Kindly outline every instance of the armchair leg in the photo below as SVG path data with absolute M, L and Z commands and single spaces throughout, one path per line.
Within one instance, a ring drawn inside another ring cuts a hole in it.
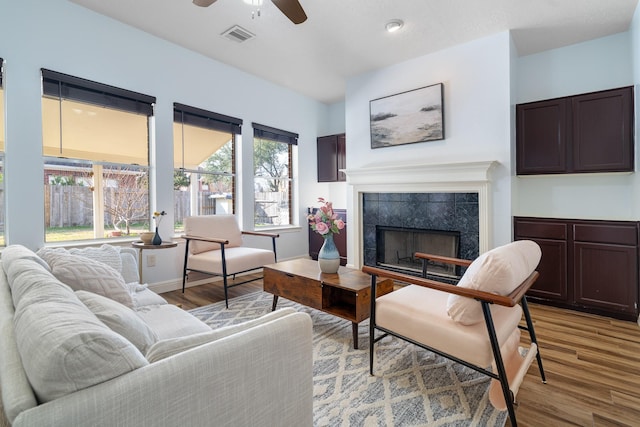
M 517 427 L 514 403 L 514 396 L 510 389 L 507 375 L 502 356 L 498 339 L 495 332 L 495 328 L 490 309 L 490 304 L 482 300 L 481 304 L 491 344 L 495 362 L 500 382 L 512 427 Z
M 228 291 L 227 278 L 226 273 L 223 277 L 223 281 L 225 298 L 225 303 L 227 310 L 228 308 Z
M 377 294 L 376 286 L 377 282 L 377 276 L 371 274 L 370 312 L 369 327 L 369 344 L 370 366 L 370 375 L 373 376 L 374 354 L 375 332 L 375 318 L 376 320 L 375 311 L 376 303 L 375 299 Z
M 187 277 L 187 266 L 188 260 L 189 246 L 190 240 L 186 240 L 185 248 L 185 252 L 183 268 L 182 290 L 183 294 L 185 290 L 186 281 Z
M 541 377 L 543 383 L 546 384 L 546 378 L 542 363 L 540 352 L 540 347 L 538 343 L 533 324 L 530 314 L 527 301 L 525 295 L 521 301 L 521 305 L 523 309 L 524 314 L 527 325 L 527 329 L 530 335 L 531 342 L 536 344 L 537 348 L 537 352 L 536 357 Z

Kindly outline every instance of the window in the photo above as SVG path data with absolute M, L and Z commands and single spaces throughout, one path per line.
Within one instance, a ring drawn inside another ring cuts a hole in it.
M 4 113 L 4 104 L 3 81 L 3 73 L 4 69 L 3 64 L 3 59 L 0 57 L 0 246 L 5 246 L 6 244 L 4 236 L 5 216 L 5 201 L 4 182 L 4 153 L 5 148 Z
M 292 173 L 293 151 L 297 143 L 298 134 L 293 133 L 253 123 L 254 135 L 254 223 L 257 228 L 262 227 L 291 225 L 292 215 L 292 192 L 293 184 Z
M 43 138 L 46 242 L 81 240 L 135 234 L 148 229 L 150 219 L 148 177 L 149 118 L 153 113 L 153 97 L 43 69 Z
M 183 217 L 193 215 L 233 214 L 235 210 L 235 136 L 241 132 L 242 120 L 185 105 L 174 103 L 174 207 L 175 221 L 174 228 L 177 232 L 183 230 Z

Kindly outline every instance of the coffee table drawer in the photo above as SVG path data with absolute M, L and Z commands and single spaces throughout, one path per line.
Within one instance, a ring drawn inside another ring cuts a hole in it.
M 265 268 L 264 273 L 263 286 L 265 291 L 284 298 L 297 302 L 306 306 L 318 309 L 322 309 L 322 285 L 320 281 L 288 273 Z

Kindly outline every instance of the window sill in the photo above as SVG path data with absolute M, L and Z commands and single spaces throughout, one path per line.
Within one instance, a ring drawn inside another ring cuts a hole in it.
M 253 231 L 258 232 L 278 232 L 289 233 L 298 232 L 302 230 L 302 226 L 292 225 L 288 225 L 284 226 L 278 226 L 258 227 L 254 227 Z

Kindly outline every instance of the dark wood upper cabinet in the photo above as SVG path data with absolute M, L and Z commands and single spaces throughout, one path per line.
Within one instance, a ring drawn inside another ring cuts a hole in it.
M 346 181 L 346 175 L 340 169 L 346 169 L 346 138 L 345 134 L 339 134 L 335 135 L 325 136 L 317 138 L 317 160 L 318 182 L 333 182 Z
M 516 105 L 516 169 L 518 175 L 634 171 L 634 160 L 633 127 L 634 123 L 633 100 L 633 86 L 573 96 Z
M 573 137 L 573 168 L 575 172 L 586 172 L 603 171 L 607 172 L 624 171 L 632 171 L 634 166 L 633 121 L 633 89 L 629 87 L 620 89 L 588 94 L 572 97 L 571 102 L 573 121 L 572 125 Z
M 567 102 L 564 98 L 521 105 L 517 106 L 516 126 L 517 130 L 517 174 L 531 174 L 564 173 L 566 169 L 568 120 L 567 115 Z

